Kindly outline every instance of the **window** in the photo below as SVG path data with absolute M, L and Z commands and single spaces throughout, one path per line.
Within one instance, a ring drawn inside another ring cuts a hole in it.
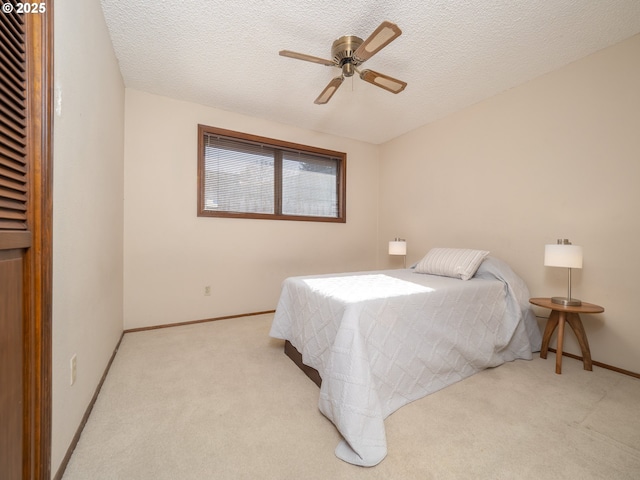
M 346 154 L 237 132 L 199 125 L 198 181 L 199 185 L 198 206 L 198 216 L 206 216 L 335 222 L 346 222 L 345 196 Z

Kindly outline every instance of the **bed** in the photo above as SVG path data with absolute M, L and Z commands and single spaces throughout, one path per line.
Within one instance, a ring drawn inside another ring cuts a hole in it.
M 387 453 L 384 419 L 401 407 L 483 370 L 516 359 L 532 359 L 532 353 L 540 349 L 541 335 L 528 301 L 529 293 L 525 284 L 506 263 L 483 252 L 479 262 L 463 275 L 455 268 L 447 275 L 436 269 L 443 263 L 433 262 L 430 269 L 419 268 L 432 251 L 415 268 L 286 278 L 284 282 L 269 336 L 285 340 L 311 372 L 316 372 L 320 380 L 319 409 L 336 427 L 343 437 L 335 451 L 336 457 L 355 465 L 374 466 L 383 460 Z

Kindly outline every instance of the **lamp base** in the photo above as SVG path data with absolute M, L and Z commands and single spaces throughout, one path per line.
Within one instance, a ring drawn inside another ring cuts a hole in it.
M 573 298 L 561 297 L 551 297 L 551 302 L 555 304 L 559 304 L 565 306 L 579 306 L 582 304 L 581 300 Z

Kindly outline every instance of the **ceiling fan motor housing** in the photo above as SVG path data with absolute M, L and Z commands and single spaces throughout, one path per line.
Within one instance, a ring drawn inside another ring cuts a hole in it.
M 355 67 L 363 63 L 354 57 L 354 53 L 363 42 L 361 38 L 351 35 L 346 36 L 343 36 L 335 40 L 332 45 L 332 57 L 335 63 L 342 68 L 343 75 L 346 77 L 351 77 L 355 72 Z

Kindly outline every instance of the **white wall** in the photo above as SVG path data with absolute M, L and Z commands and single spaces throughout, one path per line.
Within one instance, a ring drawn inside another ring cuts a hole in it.
M 378 146 L 313 132 L 134 90 L 127 88 L 125 106 L 124 324 L 127 329 L 269 310 L 276 308 L 282 280 L 288 276 L 326 272 L 374 269 L 376 265 L 378 158 Z M 197 127 L 198 123 L 347 153 L 347 222 L 343 224 L 331 223 L 197 217 Z M 212 286 L 212 296 L 203 296 L 206 285 Z
M 124 87 L 105 24 L 99 0 L 56 1 L 54 12 L 54 46 L 55 84 L 60 101 L 54 120 L 53 263 L 52 457 L 51 462 L 52 475 L 56 473 L 99 382 L 122 332 L 123 247 L 123 159 Z M 77 381 L 70 387 L 70 358 L 77 354 Z
M 640 34 L 626 41 L 389 142 L 381 148 L 380 245 L 397 234 L 408 239 L 409 261 L 417 261 L 433 246 L 482 248 L 507 261 L 527 281 L 532 296 L 566 295 L 566 270 L 543 266 L 544 245 L 563 237 L 584 248 L 584 268 L 573 272 L 573 296 L 605 307 L 605 314 L 582 316 L 594 360 L 640 373 L 640 323 L 634 300 L 640 289 L 640 251 L 638 244 L 640 225 Z M 581 354 L 572 333 L 566 334 L 565 351 Z M 389 260 L 381 253 L 380 264 Z M 536 310 L 540 314 L 547 315 L 549 310 Z

